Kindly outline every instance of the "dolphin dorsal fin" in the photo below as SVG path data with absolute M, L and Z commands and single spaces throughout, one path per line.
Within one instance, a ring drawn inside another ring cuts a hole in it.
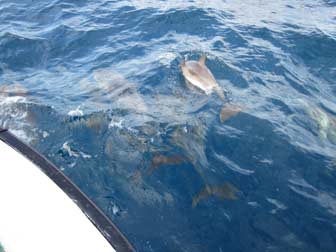
M 200 64 L 205 65 L 206 57 L 206 55 L 204 54 L 200 57 L 199 62 Z

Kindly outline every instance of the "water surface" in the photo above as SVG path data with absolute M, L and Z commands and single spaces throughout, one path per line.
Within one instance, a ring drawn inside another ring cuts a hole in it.
M 334 1 L 247 1 L 236 3 L 225 1 L 130 1 L 6 1 L 0 1 L 0 126 L 5 127 L 50 159 L 96 203 L 117 225 L 138 251 L 334 251 L 336 244 L 336 102 L 336 6 Z M 179 66 L 184 59 L 197 60 L 203 53 L 208 56 L 207 63 L 221 87 L 227 91 L 224 104 L 216 94 L 208 96 L 186 87 Z M 229 103 L 240 107 L 243 111 L 220 121 L 220 110 Z

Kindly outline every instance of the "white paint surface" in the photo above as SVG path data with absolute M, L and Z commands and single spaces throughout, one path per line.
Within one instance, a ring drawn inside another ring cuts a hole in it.
M 4 247 L 6 252 L 91 252 L 95 251 L 104 252 L 115 252 L 115 251 L 85 215 L 69 197 L 37 167 L 23 156 L 7 145 L 0 140 L 0 242 Z

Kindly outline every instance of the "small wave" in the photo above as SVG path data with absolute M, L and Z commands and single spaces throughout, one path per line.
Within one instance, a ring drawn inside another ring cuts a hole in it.
M 296 177 L 289 180 L 290 184 L 288 186 L 291 190 L 299 195 L 308 199 L 314 200 L 317 203 L 322 207 L 326 209 L 330 213 L 334 215 L 336 215 L 336 195 L 333 195 L 327 192 L 320 190 L 319 190 L 312 186 L 308 183 L 302 178 L 301 178 Z
M 244 134 L 244 132 L 240 130 L 233 127 L 231 127 L 227 125 L 220 125 L 215 127 L 216 134 L 221 135 L 219 136 L 224 136 L 232 138 L 237 138 L 237 139 Z
M 252 201 L 247 202 L 248 205 L 254 208 L 256 208 L 260 206 L 258 202 Z
M 275 206 L 276 208 L 271 211 L 272 214 L 274 214 L 279 210 L 286 210 L 288 207 L 279 201 L 273 198 L 266 198 L 267 201 Z
M 43 65 L 46 63 L 46 54 L 49 50 L 47 42 L 43 39 L 36 37 L 27 36 L 26 34 L 22 35 L 22 34 L 19 35 L 14 33 L 6 32 L 2 37 L 2 49 L 0 53 L 0 56 L 5 63 L 11 63 L 12 68 L 16 69 L 20 69 L 26 67 L 35 67 Z M 18 47 L 21 50 L 17 50 Z
M 241 168 L 236 164 L 235 163 L 224 156 L 216 153 L 214 153 L 214 155 L 216 158 L 217 159 L 223 163 L 230 169 L 243 175 L 250 175 L 254 173 L 254 171 L 252 170 L 245 169 Z

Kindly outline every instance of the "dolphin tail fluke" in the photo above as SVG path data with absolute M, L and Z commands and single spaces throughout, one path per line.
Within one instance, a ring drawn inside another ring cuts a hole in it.
M 243 110 L 242 107 L 241 107 L 237 105 L 227 104 L 221 109 L 220 114 L 220 119 L 221 123 L 225 122 L 225 121 L 241 112 Z
M 206 185 L 200 193 L 194 197 L 193 196 L 192 205 L 193 208 L 197 206 L 201 200 L 203 200 L 209 198 L 210 196 L 214 196 L 219 199 L 224 200 L 237 200 L 238 198 L 236 194 L 240 191 L 230 183 L 226 182 L 220 186 L 210 186 Z
M 192 208 L 194 208 L 198 205 L 200 201 L 209 197 L 212 193 L 211 194 L 211 189 L 210 187 L 206 185 L 205 188 L 203 188 L 201 192 L 195 196 L 193 197 L 192 202 Z
M 199 62 L 200 64 L 205 65 L 206 57 L 206 55 L 204 54 L 200 57 Z

